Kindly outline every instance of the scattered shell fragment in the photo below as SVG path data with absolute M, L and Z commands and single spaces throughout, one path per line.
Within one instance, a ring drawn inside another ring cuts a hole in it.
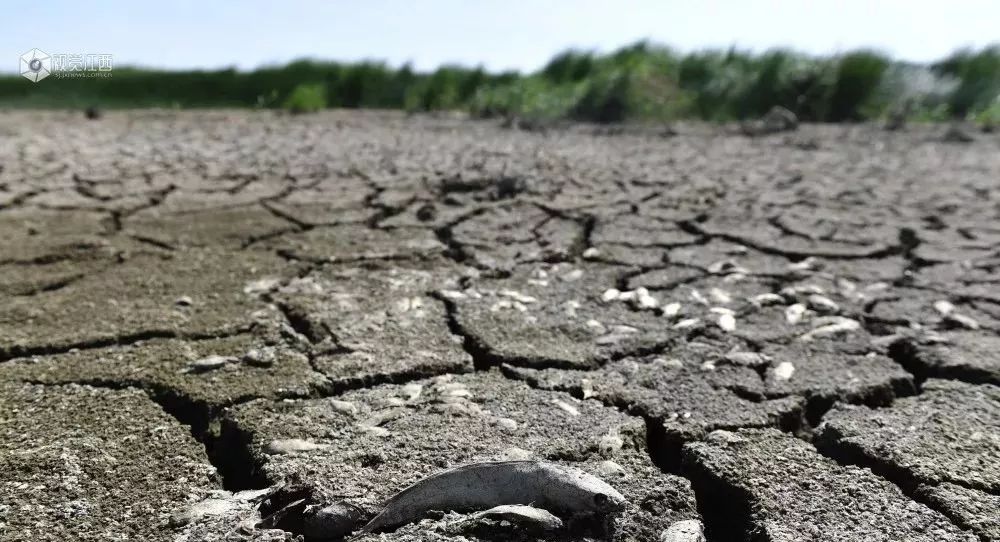
M 682 306 L 679 302 L 672 302 L 662 307 L 662 312 L 663 316 L 669 317 L 673 317 L 679 314 L 681 310 Z
M 448 299 L 453 299 L 451 300 L 460 299 L 464 299 L 468 297 L 464 292 L 455 290 L 441 290 L 440 295 Z
M 717 323 L 720 329 L 727 332 L 731 332 L 735 331 L 736 327 L 736 322 L 735 317 L 731 314 L 721 314 L 718 319 Z
M 795 371 L 795 367 L 791 362 L 783 361 L 773 368 L 773 373 L 775 380 L 785 381 L 790 380 Z
M 269 455 L 280 455 L 287 454 L 310 451 L 327 447 L 326 445 L 314 443 L 306 440 L 292 438 L 294 439 L 278 439 L 270 441 L 265 447 L 263 451 Z
M 946 315 L 944 319 L 948 323 L 969 329 L 976 330 L 980 328 L 979 323 L 974 319 L 968 316 L 953 312 Z
M 622 476 L 626 474 L 626 470 L 619 464 L 611 460 L 604 460 L 597 464 L 597 469 L 600 474 L 604 476 Z
M 245 294 L 254 295 L 265 293 L 274 289 L 282 282 L 277 278 L 262 278 L 262 279 L 251 281 L 245 284 L 243 291 Z
M 601 296 L 601 300 L 605 302 L 610 302 L 618 299 L 621 293 L 618 289 L 613 288 L 609 288 L 603 292 Z
M 179 306 L 188 307 L 193 306 L 193 301 L 191 297 L 187 296 L 181 296 L 175 300 L 175 304 Z
M 214 516 L 226 514 L 233 510 L 239 506 L 237 501 L 233 499 L 213 498 L 208 498 L 191 505 L 185 509 L 175 513 L 170 518 L 170 525 L 177 527 L 189 524 L 207 516 Z
M 531 459 L 535 456 L 533 452 L 520 448 L 512 446 L 503 450 L 497 457 L 499 461 L 526 461 Z
M 657 307 L 659 303 L 657 299 L 650 294 L 646 288 L 641 287 L 635 290 L 636 296 L 633 302 L 637 308 L 644 309 L 652 309 Z
M 771 357 L 762 353 L 754 352 L 729 352 L 722 357 L 724 359 L 736 365 L 752 367 L 759 367 L 770 363 Z
M 725 305 L 732 302 L 732 296 L 728 292 L 716 287 L 714 287 L 709 290 L 709 295 L 714 302 Z
M 819 294 L 811 294 L 808 299 L 810 306 L 817 311 L 831 313 L 835 313 L 840 311 L 840 307 L 837 303 L 826 297 Z
M 816 259 L 810 256 L 798 262 L 792 263 L 787 266 L 788 269 L 794 271 L 802 271 L 809 270 L 814 268 L 816 264 Z
M 677 521 L 661 533 L 659 538 L 659 542 L 705 542 L 704 530 L 702 522 L 696 519 Z
M 690 292 L 690 297 L 696 302 L 703 305 L 709 305 L 708 299 L 702 294 L 698 290 L 692 289 Z
M 620 450 L 621 450 L 624 445 L 624 441 L 620 435 L 616 432 L 610 432 L 601 437 L 598 447 L 602 454 L 606 456 L 611 455 Z
M 785 312 L 786 322 L 792 325 L 795 325 L 802 321 L 806 311 L 806 306 L 800 303 L 796 303 L 785 308 Z
M 955 307 L 953 304 L 946 300 L 941 300 L 934 302 L 933 306 L 938 313 L 943 316 L 947 316 L 954 311 Z
M 680 321 L 673 325 L 673 329 L 683 329 L 693 327 L 700 323 L 700 318 L 688 318 Z
M 765 293 L 754 296 L 750 298 L 750 302 L 760 306 L 764 306 L 784 303 L 785 299 L 781 295 L 773 293 Z
M 412 402 L 419 398 L 422 393 L 423 389 L 422 385 L 418 383 L 410 383 L 403 386 L 402 391 L 406 397 L 408 401 Z
M 532 296 L 526 295 L 516 291 L 510 290 L 501 290 L 498 295 L 512 299 L 517 302 L 525 304 L 537 303 L 538 299 Z
M 510 432 L 514 432 L 518 429 L 518 425 L 516 421 L 512 419 L 508 418 L 496 418 L 496 424 L 506 431 Z
M 349 401 L 340 400 L 336 399 L 330 399 L 329 401 L 332 408 L 339 413 L 352 415 L 358 413 L 358 409 L 356 405 Z
M 573 406 L 561 400 L 553 399 L 552 403 L 561 409 L 573 416 L 579 416 L 580 414 L 579 410 Z

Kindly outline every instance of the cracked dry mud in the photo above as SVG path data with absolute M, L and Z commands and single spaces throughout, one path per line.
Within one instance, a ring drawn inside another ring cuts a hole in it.
M 541 132 L 508 130 L 492 122 L 359 111 L 291 117 L 265 112 L 133 112 L 90 121 L 68 113 L 0 112 L 0 540 L 509 541 L 995 541 L 1000 533 L 1000 136 L 983 134 L 967 144 L 947 143 L 931 125 L 891 134 L 869 126 L 802 126 L 799 134 L 748 138 L 719 126 L 679 125 L 671 137 L 637 126 L 612 135 L 582 125 Z M 428 510 L 390 532 L 361 531 L 394 495 L 430 474 L 483 461 L 537 461 L 594 475 L 622 495 L 624 505 L 601 517 L 526 508 Z

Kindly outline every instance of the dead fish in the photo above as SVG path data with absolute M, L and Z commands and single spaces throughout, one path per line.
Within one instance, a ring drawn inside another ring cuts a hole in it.
M 195 374 L 207 372 L 219 369 L 230 363 L 236 362 L 237 358 L 230 356 L 211 355 L 191 362 L 184 368 L 182 372 Z
M 337 539 L 349 534 L 362 519 L 365 512 L 356 506 L 346 502 L 339 502 L 320 508 L 313 505 L 306 508 L 303 514 L 303 534 L 310 539 Z
M 823 337 L 856 331 L 861 328 L 860 323 L 851 319 L 843 318 L 836 322 L 819 326 L 800 336 L 798 340 L 805 341 L 809 341 L 817 337 Z
M 529 504 L 549 510 L 560 510 L 575 514 L 616 514 L 624 507 L 625 499 L 617 490 L 598 478 L 577 469 L 536 461 L 504 461 L 476 463 L 445 470 L 420 480 L 392 497 L 381 512 L 363 528 L 363 532 L 377 532 L 412 522 L 429 510 L 446 510 L 463 511 L 487 509 L 506 504 Z
M 484 519 L 503 520 L 520 525 L 533 524 L 544 530 L 553 530 L 560 529 L 563 524 L 561 519 L 546 510 L 526 505 L 502 505 L 487 510 L 470 514 L 463 522 L 474 522 Z

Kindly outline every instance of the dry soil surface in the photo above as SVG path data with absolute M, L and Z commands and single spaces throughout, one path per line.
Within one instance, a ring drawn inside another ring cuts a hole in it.
M 0 112 L 0 540 L 130 540 L 585 541 L 996 541 L 1000 531 L 1000 134 L 975 133 L 972 142 L 949 142 L 935 125 L 888 133 L 875 126 L 803 126 L 797 131 L 752 138 L 722 126 L 512 129 L 487 121 L 348 112 L 286 117 L 269 112 L 113 112 L 94 122 L 76 113 Z M 369 532 L 363 528 L 402 489 L 442 471 L 461 481 L 422 493 L 403 523 Z M 483 463 L 505 473 L 500 482 L 454 467 Z M 535 505 L 486 511 L 485 495 L 507 495 L 501 505 Z M 604 489 L 589 494 L 565 481 L 585 479 Z

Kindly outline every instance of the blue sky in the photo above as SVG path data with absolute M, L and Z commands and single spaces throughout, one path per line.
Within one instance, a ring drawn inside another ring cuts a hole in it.
M 113 54 L 115 64 L 168 68 L 216 68 L 230 66 L 247 69 L 303 57 L 337 60 L 379 59 L 397 65 L 410 61 L 418 69 L 431 69 L 444 63 L 481 64 L 492 70 L 536 70 L 555 53 L 570 47 L 605 51 L 645 38 L 686 50 L 734 45 L 758 51 L 782 45 L 821 55 L 869 45 L 910 61 L 935 60 L 962 46 L 980 46 L 1000 41 L 1000 0 L 659 0 L 533 0 L 410 0 L 323 1 L 289 0 L 267 2 L 255 0 L 100 1 L 68 1 L 36 0 L 5 9 L 6 24 L 0 35 L 0 71 L 15 72 L 19 54 L 36 47 L 49 53 Z

